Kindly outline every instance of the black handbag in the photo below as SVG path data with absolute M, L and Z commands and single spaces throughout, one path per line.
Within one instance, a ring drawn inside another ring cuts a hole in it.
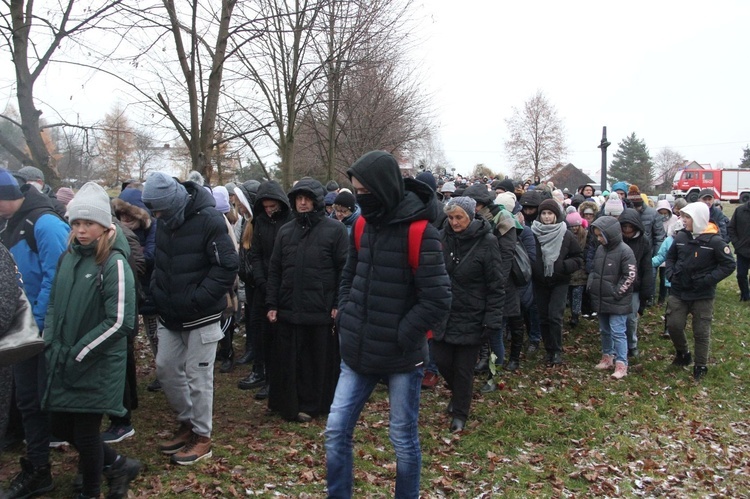
M 7 332 L 0 337 L 0 366 L 9 366 L 30 358 L 42 352 L 45 345 L 33 314 L 31 304 L 22 288 L 15 313 L 11 326 Z

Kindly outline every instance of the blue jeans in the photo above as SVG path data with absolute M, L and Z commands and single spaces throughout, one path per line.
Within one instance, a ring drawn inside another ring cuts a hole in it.
M 628 315 L 604 314 L 598 314 L 602 349 L 603 355 L 614 355 L 616 361 L 624 362 L 627 366 L 627 361 L 628 345 L 626 337 L 626 327 Z
M 333 403 L 331 407 L 325 432 L 326 444 L 328 498 L 352 498 L 353 480 L 353 445 L 352 441 L 354 428 L 364 406 L 381 377 L 387 376 L 390 406 L 390 416 L 389 435 L 395 450 L 397 461 L 395 499 L 419 498 L 421 465 L 421 451 L 418 430 L 418 422 L 421 384 L 424 370 L 420 367 L 406 373 L 384 374 L 360 374 L 349 368 L 343 360 Z
M 533 289 L 533 284 L 529 283 L 525 287 L 521 288 L 521 306 L 522 314 L 527 320 L 529 326 L 528 331 L 529 342 L 538 344 L 541 340 L 541 331 L 538 310 L 534 296 Z
M 638 346 L 638 337 L 637 332 L 639 319 L 638 310 L 640 306 L 640 299 L 639 292 L 633 292 L 632 297 L 632 311 L 627 319 L 627 346 L 628 350 L 636 349 Z
M 498 331 L 491 333 L 489 340 L 491 352 L 495 354 L 496 358 L 495 363 L 498 366 L 502 366 L 505 358 L 505 348 L 504 341 L 505 331 L 507 327 L 507 319 L 503 318 L 503 327 Z

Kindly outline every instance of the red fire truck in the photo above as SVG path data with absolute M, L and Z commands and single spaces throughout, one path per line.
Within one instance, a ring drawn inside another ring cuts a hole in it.
M 685 197 L 688 202 L 694 202 L 698 200 L 699 192 L 703 189 L 713 189 L 715 199 L 725 201 L 746 203 L 750 200 L 750 169 L 725 169 L 721 170 L 707 169 L 685 169 L 677 172 L 674 177 L 672 194 L 676 197 Z

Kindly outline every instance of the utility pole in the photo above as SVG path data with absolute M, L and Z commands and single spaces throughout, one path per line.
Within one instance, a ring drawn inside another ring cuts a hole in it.
M 602 153 L 601 160 L 600 190 L 603 191 L 607 190 L 607 147 L 612 144 L 607 141 L 607 127 L 603 126 L 602 138 L 599 147 Z

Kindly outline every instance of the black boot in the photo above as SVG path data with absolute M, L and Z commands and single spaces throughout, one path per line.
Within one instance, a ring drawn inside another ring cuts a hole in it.
M 3 497 L 5 499 L 17 499 L 37 496 L 55 489 L 52 481 L 50 465 L 38 466 L 34 466 L 26 457 L 20 458 L 21 472 L 16 475 L 11 482 L 10 488 Z
M 121 456 L 110 466 L 105 468 L 103 474 L 107 481 L 109 486 L 109 492 L 106 499 L 122 499 L 128 497 L 128 491 L 130 482 L 139 474 L 142 465 L 139 461 Z
M 517 371 L 520 367 L 520 358 L 523 347 L 523 339 L 524 331 L 522 327 L 515 329 L 511 329 L 510 334 L 511 337 L 510 346 L 509 362 L 505 365 L 505 370 L 512 372 Z
M 234 366 L 234 353 L 233 349 L 230 349 L 228 355 L 224 356 L 224 359 L 221 364 L 220 369 L 220 373 L 228 373 L 232 371 Z
M 569 321 L 569 325 L 571 328 L 575 328 L 579 323 L 579 315 L 577 314 L 573 314 L 572 313 L 571 318 Z
M 485 342 L 481 347 L 478 361 L 475 365 L 474 370 L 475 374 L 479 374 L 487 372 L 489 369 L 489 362 L 490 350 L 488 342 Z
M 695 365 L 693 371 L 693 377 L 695 381 L 699 381 L 704 378 L 707 374 L 708 370 L 706 366 L 703 366 Z
M 244 365 L 251 363 L 254 360 L 255 356 L 254 351 L 250 348 L 246 350 L 246 351 L 236 362 L 237 364 Z
M 672 362 L 672 365 L 677 366 L 683 367 L 688 366 L 692 363 L 692 356 L 689 351 L 685 352 L 681 352 L 677 351 L 675 356 Z

